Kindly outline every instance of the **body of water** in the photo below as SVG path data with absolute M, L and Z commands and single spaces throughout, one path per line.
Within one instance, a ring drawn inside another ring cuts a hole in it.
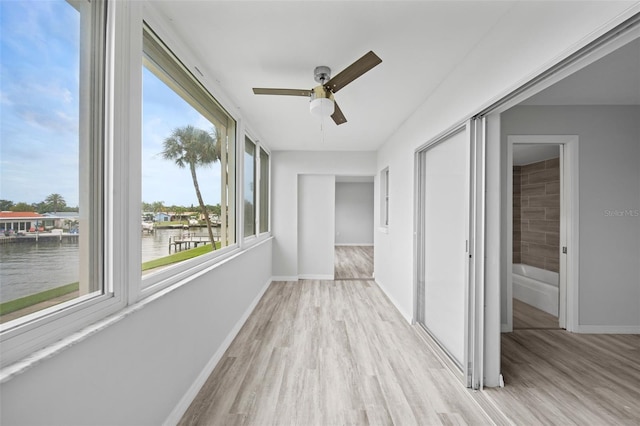
M 4 244 L 0 245 L 0 301 L 4 302 L 79 281 L 79 242 L 67 240 L 59 241 L 42 241 L 36 242 L 24 242 Z M 180 229 L 157 230 L 151 234 L 143 233 L 141 239 L 141 253 L 143 262 L 169 255 L 169 238 L 174 239 L 186 232 L 198 235 L 207 236 L 207 228 L 196 228 L 188 231 Z

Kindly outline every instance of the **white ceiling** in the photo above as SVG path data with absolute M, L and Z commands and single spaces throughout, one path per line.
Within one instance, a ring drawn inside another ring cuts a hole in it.
M 255 138 L 264 139 L 272 150 L 377 150 L 453 71 L 465 65 L 465 61 L 479 44 L 497 34 L 514 33 L 514 37 L 498 51 L 508 62 L 511 49 L 519 49 L 523 44 L 534 45 L 536 35 L 567 24 L 562 16 L 569 16 L 580 7 L 593 7 L 594 2 L 553 2 L 537 3 L 518 1 L 219 1 L 184 0 L 180 1 L 157 1 L 152 3 L 199 60 L 198 69 L 223 88 L 227 96 L 240 110 Z M 330 66 L 334 75 L 372 49 L 384 62 L 336 93 L 336 99 L 348 122 L 338 127 L 330 119 L 321 120 L 309 113 L 308 99 L 302 97 L 253 95 L 251 88 L 258 87 L 309 89 L 314 86 L 313 69 L 319 65 Z

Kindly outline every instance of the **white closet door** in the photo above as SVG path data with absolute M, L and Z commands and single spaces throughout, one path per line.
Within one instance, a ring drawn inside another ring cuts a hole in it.
M 424 269 L 424 307 L 423 318 L 424 324 L 431 334 L 456 362 L 462 368 L 465 362 L 468 316 L 468 288 L 469 277 L 468 266 L 470 179 L 470 139 L 466 131 L 461 131 L 424 150 L 423 157 L 423 187 L 424 213 L 423 217 L 424 241 L 423 255 Z

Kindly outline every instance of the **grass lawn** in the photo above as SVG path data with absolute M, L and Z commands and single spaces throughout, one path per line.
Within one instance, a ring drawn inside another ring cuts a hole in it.
M 160 258 L 145 262 L 142 265 L 142 270 L 145 271 L 190 259 L 212 251 L 210 243 L 196 248 L 182 251 Z M 216 249 L 220 249 L 220 242 L 216 242 Z
M 79 290 L 79 282 L 74 283 L 48 290 L 42 292 L 6 302 L 0 304 L 0 315 L 4 315 L 45 301 L 71 293 Z
M 48 290 L 42 292 L 6 302 L 0 304 L 0 316 L 14 312 L 48 300 L 68 294 L 79 290 L 79 282 L 74 283 Z M 142 264 L 142 270 L 145 271 L 183 261 L 211 252 L 212 247 L 209 243 L 196 248 L 182 251 L 160 258 L 149 261 Z M 220 242 L 216 242 L 216 249 L 220 249 Z

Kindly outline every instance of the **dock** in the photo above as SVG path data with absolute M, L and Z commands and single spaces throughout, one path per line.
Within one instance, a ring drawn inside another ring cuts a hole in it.
M 173 238 L 169 237 L 169 252 L 170 254 L 173 245 L 174 252 L 184 249 L 196 248 L 201 244 L 210 244 L 211 242 L 208 235 L 197 235 L 194 233 L 187 232 L 179 236 Z M 219 235 L 214 235 L 214 241 L 217 237 L 219 240 Z
M 62 242 L 63 240 L 67 241 L 78 241 L 79 237 L 79 233 L 58 233 L 37 232 L 33 233 L 30 233 L 7 236 L 0 236 L 0 244 L 4 244 L 28 242 L 49 241 L 57 241 Z

